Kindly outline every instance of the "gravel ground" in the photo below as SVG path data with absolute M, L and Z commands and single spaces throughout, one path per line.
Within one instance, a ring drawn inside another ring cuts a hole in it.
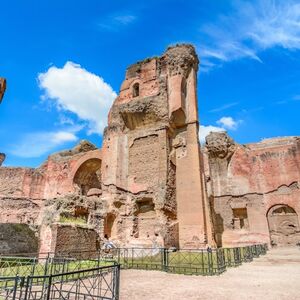
M 226 272 L 219 276 L 206 277 L 202 276 L 190 276 L 165 273 L 158 271 L 125 270 L 121 271 L 121 300 L 153 300 L 202 299 L 208 299 L 212 300 L 219 299 L 225 300 L 246 299 L 254 299 L 275 300 L 279 299 L 300 300 L 300 248 L 277 248 L 269 251 L 267 255 L 257 258 L 252 263 L 246 263 L 239 267 L 228 269 Z

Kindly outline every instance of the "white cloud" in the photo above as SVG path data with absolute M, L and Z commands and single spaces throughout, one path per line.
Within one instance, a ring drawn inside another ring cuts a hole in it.
M 122 28 L 131 24 L 135 22 L 137 18 L 138 17 L 129 12 L 121 12 L 121 13 L 110 15 L 106 17 L 103 18 L 98 24 L 98 28 L 99 28 L 106 31 L 118 31 Z
M 202 125 L 200 125 L 199 136 L 200 142 L 201 144 L 205 143 L 205 139 L 207 135 L 212 132 L 222 132 L 227 131 L 223 128 L 210 125 L 206 126 Z
M 286 1 L 270 0 L 258 0 L 254 1 L 236 1 L 234 7 L 234 11 L 228 16 L 221 15 L 218 20 L 213 23 L 218 25 L 209 24 L 202 28 L 202 32 L 206 35 L 208 45 L 200 47 L 200 56 L 203 58 L 202 63 L 205 71 L 226 62 L 242 58 L 250 58 L 260 62 L 259 53 L 264 50 L 274 47 L 280 47 L 290 50 L 300 50 L 300 5 L 299 1 L 285 0 Z
M 86 70 L 79 65 L 69 61 L 61 68 L 54 66 L 50 67 L 45 73 L 40 73 L 38 77 L 40 88 L 44 90 L 45 94 L 43 96 L 44 99 L 49 99 L 55 102 L 58 109 L 62 111 L 67 111 L 76 114 L 80 119 L 85 121 L 88 123 L 89 133 L 95 133 L 102 134 L 102 132 L 107 123 L 107 115 L 113 101 L 117 95 L 113 90 L 111 86 L 105 82 L 102 78 Z
M 136 20 L 136 16 L 132 15 L 118 15 L 120 16 L 115 16 L 113 19 L 114 21 L 124 25 L 127 25 L 135 21 Z
M 70 142 L 74 142 L 78 140 L 76 134 L 74 133 L 80 129 L 75 127 L 65 131 L 43 132 L 39 132 L 27 134 L 22 137 L 21 141 L 13 146 L 8 152 L 16 156 L 26 158 L 39 157 L 42 155 L 49 153 L 54 150 L 58 147 Z
M 223 106 L 221 106 L 210 110 L 208 111 L 213 113 L 222 111 L 235 106 L 239 104 L 238 102 L 233 102 L 231 103 L 224 104 Z
M 235 120 L 231 117 L 224 117 L 220 118 L 217 122 L 217 124 L 218 124 L 224 128 L 231 130 L 236 130 L 238 126 L 241 121 L 239 120 L 237 121 Z
M 200 125 L 199 134 L 199 139 L 201 144 L 205 143 L 205 139 L 207 135 L 209 135 L 210 132 L 225 132 L 228 130 L 236 130 L 238 127 L 241 122 L 242 124 L 242 120 L 235 120 L 231 117 L 222 117 L 216 122 L 219 126 L 210 125 L 204 126 L 206 125 Z

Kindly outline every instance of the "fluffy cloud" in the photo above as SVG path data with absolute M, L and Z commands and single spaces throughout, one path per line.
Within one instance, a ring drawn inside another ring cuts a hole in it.
M 49 153 L 59 147 L 67 143 L 77 141 L 78 139 L 74 131 L 78 131 L 77 127 L 76 129 L 72 128 L 72 129 L 65 131 L 43 132 L 39 132 L 27 134 L 23 136 L 21 141 L 14 146 L 9 152 L 14 155 L 20 157 L 26 158 L 39 157 L 44 154 Z
M 220 118 L 217 122 L 217 124 L 218 124 L 224 128 L 231 130 L 233 130 L 237 129 L 238 126 L 241 121 L 240 120 L 238 121 L 235 120 L 231 117 L 224 117 Z
M 61 68 L 54 66 L 50 67 L 45 73 L 40 73 L 38 77 L 40 88 L 44 90 L 43 99 L 48 99 L 52 100 L 60 111 L 72 112 L 77 115 L 79 119 L 87 122 L 89 128 L 88 132 L 101 134 L 107 122 L 107 115 L 114 99 L 117 95 L 113 90 L 111 86 L 105 82 L 102 78 L 86 70 L 79 65 L 69 61 Z
M 280 47 L 290 50 L 300 50 L 300 5 L 299 1 L 287 0 L 283 1 L 273 0 L 257 0 L 255 1 L 240 1 L 234 2 L 234 7 L 235 11 L 228 16 L 223 15 L 213 24 L 209 24 L 202 28 L 202 33 L 206 35 L 207 45 L 199 49 L 202 60 L 203 72 L 220 65 L 222 63 L 246 57 L 261 62 L 259 56 L 259 52 L 273 47 Z
M 231 117 L 222 117 L 215 123 L 220 126 L 208 125 L 209 126 L 202 125 L 200 126 L 199 135 L 199 139 L 201 144 L 205 143 L 205 139 L 207 135 L 212 132 L 224 132 L 228 130 L 236 130 L 238 127 L 241 122 L 242 124 L 242 120 L 235 120 Z
M 210 125 L 206 126 L 202 125 L 200 126 L 199 135 L 199 139 L 201 144 L 205 143 L 205 139 L 207 135 L 212 132 L 222 132 L 227 131 L 223 128 Z

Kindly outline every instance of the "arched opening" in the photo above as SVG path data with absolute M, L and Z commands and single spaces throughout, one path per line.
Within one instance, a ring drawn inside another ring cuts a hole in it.
M 104 235 L 106 235 L 110 238 L 111 237 L 116 237 L 117 233 L 116 222 L 115 223 L 116 217 L 114 214 L 108 213 L 104 220 Z
M 93 158 L 86 161 L 80 166 L 75 174 L 73 181 L 74 185 L 79 189 L 81 195 L 87 195 L 96 194 L 95 190 L 100 192 L 101 188 L 101 160 L 97 158 Z M 89 193 L 89 191 L 93 191 L 93 193 Z
M 140 93 L 139 83 L 135 83 L 132 88 L 132 93 L 133 97 L 138 97 Z
M 280 246 L 295 245 L 300 242 L 300 231 L 298 215 L 293 208 L 287 205 L 280 204 L 274 206 L 269 209 L 267 216 L 270 234 L 271 244 L 275 246 L 276 245 Z

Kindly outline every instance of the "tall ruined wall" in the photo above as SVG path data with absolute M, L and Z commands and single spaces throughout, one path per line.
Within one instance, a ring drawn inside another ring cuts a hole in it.
M 300 228 L 296 217 L 295 224 L 288 221 L 288 215 L 300 215 L 300 138 L 296 137 L 268 139 L 255 144 L 241 145 L 236 144 L 226 133 L 211 133 L 206 139 L 207 176 L 210 186 L 210 191 L 215 217 L 215 228 L 218 244 L 229 245 L 262 242 L 270 242 L 270 222 L 274 216 L 271 216 L 270 209 L 276 205 L 283 205 L 291 208 L 295 213 L 287 212 L 285 218 L 282 217 L 281 231 L 286 223 L 287 231 L 282 232 L 282 237 L 276 237 L 279 233 L 275 231 L 275 237 L 271 237 L 272 242 L 281 244 L 284 235 L 293 235 L 289 243 L 296 243 L 300 241 Z
M 196 82 L 196 74 L 198 66 L 198 59 L 194 49 L 191 45 L 180 45 L 170 48 L 160 57 L 152 58 L 130 66 L 127 70 L 125 79 L 121 86 L 120 93 L 110 110 L 108 126 L 106 130 L 103 146 L 102 177 L 102 200 L 107 202 L 108 212 L 114 220 L 109 226 L 113 226 L 112 237 L 123 244 L 150 246 L 155 244 L 169 246 L 188 246 L 195 247 L 204 246 L 208 240 L 203 198 L 203 179 L 201 171 L 199 151 Z

